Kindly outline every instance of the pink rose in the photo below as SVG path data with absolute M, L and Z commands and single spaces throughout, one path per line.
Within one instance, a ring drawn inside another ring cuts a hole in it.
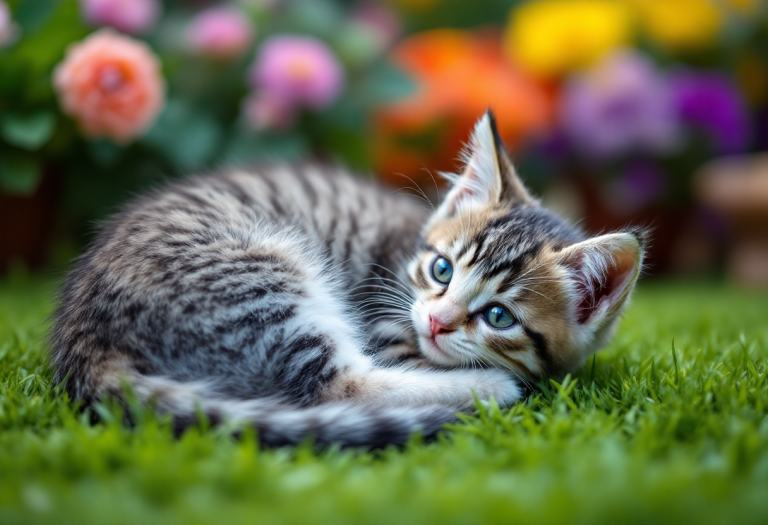
M 257 89 L 278 95 L 284 100 L 298 104 L 303 104 L 315 109 L 321 109 L 332 103 L 341 93 L 344 83 L 344 71 L 337 58 L 327 45 L 315 38 L 289 35 L 273 36 L 265 41 L 257 58 L 251 69 L 251 80 Z
M 110 26 L 128 34 L 136 34 L 145 32 L 155 24 L 160 14 L 160 6 L 157 0 L 81 0 L 81 6 L 85 20 L 89 23 L 98 26 Z
M 235 58 L 243 54 L 253 41 L 255 31 L 251 21 L 240 11 L 231 7 L 209 8 L 196 16 L 187 30 L 187 40 L 188 46 L 192 51 L 221 60 L 227 60 Z
M 80 42 L 70 46 L 64 59 L 54 71 L 54 85 L 63 111 L 74 118 L 79 124 L 84 134 L 90 137 L 105 136 L 121 143 L 125 143 L 142 134 L 153 122 L 164 104 L 164 82 L 160 73 L 159 60 L 145 44 L 107 29 L 103 29 Z

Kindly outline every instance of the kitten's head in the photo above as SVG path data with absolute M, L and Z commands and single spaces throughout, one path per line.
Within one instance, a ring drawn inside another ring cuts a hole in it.
M 590 238 L 558 216 L 540 206 L 518 178 L 496 130 L 490 111 L 478 122 L 472 136 L 464 170 L 423 230 L 421 250 L 407 268 L 417 294 L 410 312 L 423 354 L 434 363 L 449 366 L 483 364 L 512 369 L 528 379 L 562 375 L 580 366 L 588 355 L 607 343 L 628 300 L 642 266 L 645 234 L 640 230 L 623 231 Z

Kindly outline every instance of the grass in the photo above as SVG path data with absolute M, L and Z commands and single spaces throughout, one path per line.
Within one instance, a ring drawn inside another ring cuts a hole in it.
M 51 386 L 43 341 L 54 288 L 50 281 L 19 274 L 0 284 L 0 523 L 145 523 L 191 524 L 202 523 L 476 523 L 499 522 L 643 523 L 656 522 L 717 523 L 766 523 L 768 519 L 768 296 L 706 284 L 650 284 L 642 287 L 613 344 L 563 384 L 549 383 L 536 395 L 509 410 L 484 409 L 428 445 L 415 440 L 405 448 L 371 452 L 330 450 L 317 454 L 309 445 L 295 449 L 259 450 L 251 434 L 238 442 L 214 430 L 194 429 L 175 441 L 165 423 L 147 415 L 132 429 L 123 428 L 116 419 L 93 425 Z

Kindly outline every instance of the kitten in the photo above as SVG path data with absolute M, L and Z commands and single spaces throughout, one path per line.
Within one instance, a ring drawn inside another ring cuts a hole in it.
M 591 353 L 608 344 L 641 270 L 647 232 L 637 228 L 587 239 L 582 231 L 539 205 L 517 176 L 489 112 L 475 128 L 463 176 L 446 175 L 455 182 L 444 201 L 428 221 L 423 231 L 419 252 L 407 269 L 414 291 L 411 317 L 422 353 L 431 361 L 446 367 L 465 366 L 480 363 L 513 370 L 526 379 L 559 378 L 579 367 Z
M 540 206 L 526 193 L 502 147 L 490 113 L 477 123 L 465 171 L 432 217 L 412 200 L 337 170 L 312 165 L 294 169 L 278 166 L 251 171 L 233 170 L 183 181 L 140 199 L 110 220 L 72 272 L 62 292 L 50 343 L 56 376 L 73 398 L 89 403 L 108 397 L 123 399 L 126 383 L 139 401 L 169 415 L 179 430 L 194 423 L 201 411 L 213 422 L 234 420 L 257 427 L 262 444 L 295 444 L 310 434 L 319 443 L 374 446 L 404 442 L 414 430 L 431 436 L 458 411 L 473 408 L 475 396 L 508 405 L 522 397 L 516 375 L 532 379 L 571 371 L 609 337 L 633 287 L 642 262 L 643 242 L 639 232 L 622 232 L 591 239 Z M 412 323 L 401 337 L 392 327 L 403 320 L 387 311 L 390 306 L 411 308 Z

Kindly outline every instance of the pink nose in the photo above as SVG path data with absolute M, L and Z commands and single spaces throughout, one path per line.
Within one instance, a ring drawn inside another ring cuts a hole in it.
M 430 314 L 430 324 L 431 332 L 433 336 L 447 334 L 455 331 L 455 328 L 445 325 L 441 323 Z

